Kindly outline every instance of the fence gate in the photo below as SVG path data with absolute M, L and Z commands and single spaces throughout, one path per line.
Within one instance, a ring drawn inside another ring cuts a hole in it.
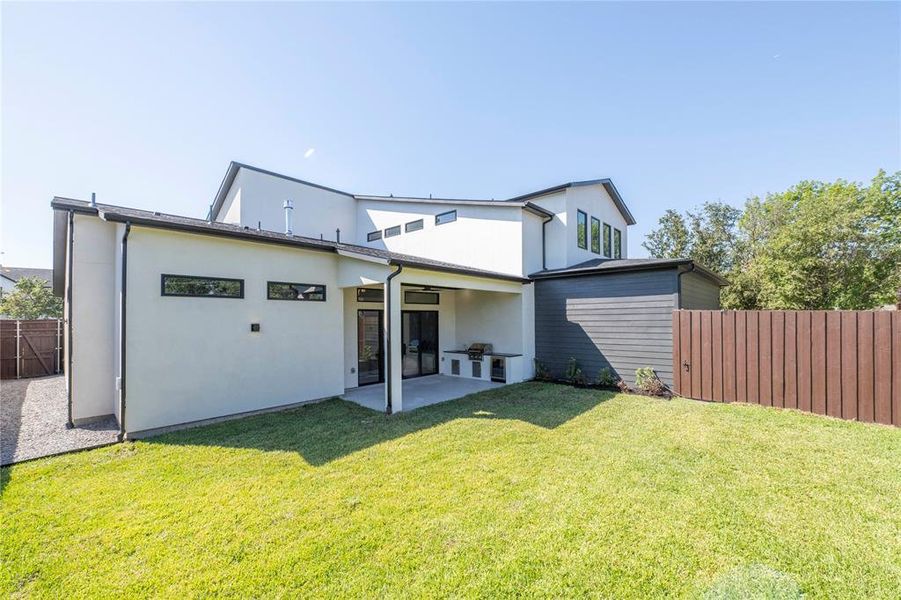
M 63 353 L 63 330 L 62 321 L 58 319 L 24 320 L 5 320 L 0 320 L 0 379 L 8 379 L 36 377 L 62 373 Z
M 684 397 L 717 402 L 744 402 L 794 409 L 846 419 L 901 426 L 901 311 L 729 311 L 673 310 L 673 367 L 675 391 Z

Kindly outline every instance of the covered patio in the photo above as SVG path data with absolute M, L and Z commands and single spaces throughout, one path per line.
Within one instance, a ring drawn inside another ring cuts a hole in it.
M 503 386 L 502 383 L 450 376 L 438 374 L 410 379 L 403 381 L 402 386 L 404 410 L 407 411 L 463 397 L 467 395 Z M 385 383 L 347 389 L 341 398 L 383 413 L 385 409 Z

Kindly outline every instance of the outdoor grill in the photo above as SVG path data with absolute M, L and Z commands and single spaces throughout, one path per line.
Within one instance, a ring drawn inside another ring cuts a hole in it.
M 472 343 L 467 350 L 468 356 L 471 361 L 481 361 L 484 355 L 492 353 L 494 347 L 489 343 Z

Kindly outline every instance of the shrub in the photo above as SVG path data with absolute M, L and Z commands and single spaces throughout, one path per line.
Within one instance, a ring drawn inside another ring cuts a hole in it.
M 616 386 L 621 392 L 626 393 L 630 392 L 631 390 L 628 385 L 624 380 L 620 379 L 616 382 Z
M 566 379 L 574 384 L 585 384 L 585 379 L 577 360 L 573 357 L 571 357 L 566 370 Z
M 638 389 L 646 393 L 654 395 L 663 395 L 667 393 L 667 388 L 659 378 L 653 368 L 649 367 L 636 369 L 636 385 Z
M 535 379 L 542 381 L 550 381 L 552 378 L 551 374 L 547 367 L 537 359 L 534 359 L 535 375 Z
M 599 372 L 596 381 L 599 386 L 609 387 L 614 385 L 616 383 L 616 379 L 613 374 L 610 368 L 606 367 L 602 367 Z

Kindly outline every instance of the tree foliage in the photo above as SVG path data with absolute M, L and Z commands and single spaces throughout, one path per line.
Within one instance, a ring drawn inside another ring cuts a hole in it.
M 0 314 L 12 319 L 21 319 L 62 318 L 63 306 L 62 298 L 55 297 L 45 281 L 37 277 L 23 277 L 17 281 L 14 290 L 3 294 L 0 298 Z
M 869 185 L 839 180 L 831 183 L 804 181 L 783 192 L 747 199 L 743 211 L 722 203 L 707 203 L 698 211 L 683 216 L 672 210 L 667 211 L 644 245 L 653 257 L 688 257 L 724 275 L 732 283 L 723 291 L 723 305 L 728 308 L 761 309 L 866 309 L 897 301 L 901 280 L 901 171 L 890 176 L 881 170 Z

